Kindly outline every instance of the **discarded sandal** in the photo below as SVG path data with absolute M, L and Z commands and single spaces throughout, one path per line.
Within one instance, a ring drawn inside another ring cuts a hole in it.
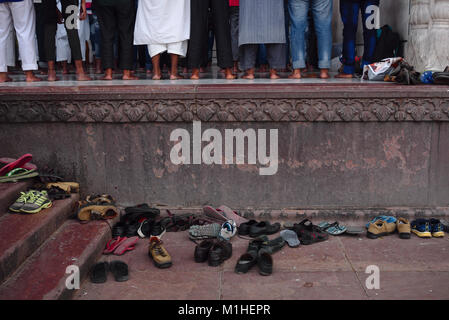
M 127 264 L 121 261 L 115 261 L 109 262 L 109 268 L 114 277 L 115 281 L 119 282 L 123 282 L 128 280 L 129 279 L 129 275 L 128 266 Z
M 5 175 L 14 169 L 18 168 L 22 168 L 24 165 L 32 160 L 32 155 L 30 154 L 24 154 L 24 155 L 17 159 L 7 164 L 0 169 L 0 176 L 4 176 Z
M 135 249 L 135 246 L 139 238 L 136 235 L 135 237 L 127 238 L 122 242 L 118 245 L 118 247 L 114 250 L 113 254 L 116 255 L 122 255 L 128 251 Z
M 119 237 L 112 239 L 106 244 L 106 248 L 103 252 L 103 254 L 110 254 L 114 252 L 118 247 L 121 243 L 128 239 L 127 237 L 120 237 L 119 235 Z

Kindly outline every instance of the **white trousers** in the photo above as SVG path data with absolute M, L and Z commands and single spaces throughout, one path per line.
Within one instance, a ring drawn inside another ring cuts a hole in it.
M 153 57 L 157 55 L 166 51 L 170 54 L 174 54 L 178 55 L 182 57 L 185 57 L 187 52 L 188 41 L 186 39 L 185 41 L 175 42 L 176 43 L 160 44 L 152 44 L 148 45 L 148 48 L 150 57 Z
M 19 51 L 22 62 L 22 69 L 25 71 L 34 70 L 38 70 L 37 61 L 37 52 L 35 47 L 36 37 L 36 23 L 35 12 L 33 4 L 33 0 L 26 0 L 18 2 L 12 2 L 0 3 L 0 72 L 7 72 L 8 56 L 8 48 L 11 44 L 8 38 L 13 28 L 15 29 L 19 47 Z

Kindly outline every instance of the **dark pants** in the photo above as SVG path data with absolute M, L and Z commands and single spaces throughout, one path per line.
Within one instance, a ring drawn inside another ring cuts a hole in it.
M 222 68 L 231 68 L 233 65 L 229 16 L 229 4 L 228 0 L 191 0 L 191 26 L 189 47 L 187 56 L 189 68 L 199 68 L 204 65 L 204 60 L 208 55 L 208 10 L 210 7 L 212 15 L 213 26 L 216 42 L 218 66 Z
M 133 44 L 134 27 L 136 14 L 135 9 L 135 0 L 130 0 L 128 1 L 120 1 L 114 5 L 104 6 L 97 3 L 95 4 L 95 8 L 100 25 L 101 35 L 101 48 L 103 68 L 108 69 L 114 68 L 114 42 L 115 34 L 118 33 L 119 45 L 119 67 L 124 70 L 131 70 L 133 67 L 133 59 L 134 55 Z
M 45 55 L 39 59 L 42 61 L 56 61 L 56 50 L 55 39 L 57 27 L 56 0 L 45 0 L 40 3 L 35 3 L 36 17 L 38 22 L 36 23 L 42 28 L 41 41 L 38 40 L 39 54 Z M 69 44 L 71 49 L 72 60 L 82 60 L 81 46 L 77 28 L 72 28 L 65 22 L 65 27 L 67 32 Z M 73 22 L 73 19 L 69 19 L 72 13 L 66 13 L 67 7 L 71 5 L 78 7 L 78 0 L 61 0 L 63 19 L 68 22 Z
M 343 72 L 349 74 L 353 74 L 355 70 L 354 63 L 355 65 L 356 45 L 356 36 L 359 16 L 361 11 L 362 15 L 362 19 L 364 43 L 364 52 L 362 66 L 373 62 L 372 57 L 374 53 L 376 45 L 376 29 L 368 29 L 366 26 L 366 22 L 368 18 L 372 13 L 366 13 L 366 8 L 371 5 L 379 6 L 380 0 L 367 0 L 356 2 L 345 0 L 340 0 L 340 13 L 344 25 L 343 36 L 343 63 L 344 67 Z
M 287 48 L 285 44 L 264 44 L 266 51 L 266 58 L 268 63 L 272 69 L 284 69 L 286 66 L 286 48 Z M 247 44 L 240 46 L 241 51 L 240 64 L 242 69 L 246 71 L 255 67 L 258 54 L 260 47 L 258 44 Z

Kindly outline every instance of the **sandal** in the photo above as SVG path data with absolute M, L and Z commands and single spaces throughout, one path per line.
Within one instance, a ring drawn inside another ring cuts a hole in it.
M 348 229 L 344 226 L 340 226 L 338 222 L 331 223 L 329 222 L 322 222 L 318 224 L 318 225 L 321 229 L 334 236 L 343 234 Z
M 29 170 L 37 170 L 37 166 L 35 164 L 29 163 L 24 163 L 19 167 Z M 4 158 L 0 158 L 0 163 L 7 165 L 19 160 L 20 159 L 16 159 L 3 157 Z
M 35 170 L 29 170 L 22 168 L 15 168 L 7 173 L 5 176 L 0 177 L 0 181 L 1 183 L 10 182 L 16 182 L 20 180 L 31 178 L 38 176 L 40 174 Z
M 107 274 L 109 266 L 107 262 L 99 262 L 93 267 L 90 275 L 90 279 L 92 283 L 105 283 L 107 279 Z
M 311 220 L 305 219 L 299 223 L 294 225 L 294 230 L 298 236 L 301 243 L 305 245 L 309 245 L 318 242 L 324 241 L 328 239 L 328 233 L 318 226 L 312 224 Z
M 119 282 L 123 282 L 128 280 L 129 279 L 129 275 L 128 266 L 127 264 L 121 261 L 113 261 L 109 263 L 109 268 L 114 277 L 115 281 Z
M 121 237 L 119 236 L 118 238 L 112 239 L 106 244 L 106 248 L 103 252 L 103 254 L 110 254 L 114 252 L 118 247 L 121 243 L 128 239 L 127 237 Z
M 26 154 L 15 160 L 7 164 L 0 169 L 0 176 L 3 176 L 14 169 L 19 168 L 23 168 L 21 167 L 32 160 L 32 155 L 30 154 Z

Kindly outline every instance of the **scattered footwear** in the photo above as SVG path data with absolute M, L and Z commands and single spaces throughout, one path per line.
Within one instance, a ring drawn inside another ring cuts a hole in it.
M 129 279 L 129 275 L 128 266 L 127 264 L 121 261 L 113 261 L 109 263 L 109 268 L 114 277 L 115 281 L 119 282 L 123 282 L 128 280 Z
M 26 201 L 20 209 L 20 212 L 25 213 L 37 213 L 44 209 L 48 208 L 52 206 L 52 202 L 49 198 L 47 193 L 45 190 L 43 191 L 32 190 L 27 193 L 27 197 Z
M 218 237 L 218 238 L 223 240 L 228 241 L 235 235 L 237 231 L 237 227 L 236 223 L 233 220 L 229 220 L 222 224 L 219 236 Z
M 86 201 L 79 201 L 79 207 L 77 215 L 80 221 L 101 220 L 112 219 L 116 217 L 120 214 L 118 209 L 115 205 L 115 201 L 111 196 L 107 195 L 103 195 L 99 196 L 87 196 Z
M 237 262 L 235 269 L 235 272 L 239 274 L 244 274 L 248 272 L 253 266 L 257 264 L 257 253 L 255 254 L 252 252 L 247 252 L 241 256 Z
M 21 212 L 21 209 L 28 199 L 29 197 L 28 193 L 22 192 L 21 191 L 20 196 L 9 208 L 10 211 L 15 212 Z
M 411 233 L 411 227 L 410 223 L 407 219 L 403 218 L 398 218 L 396 223 L 396 227 L 398 231 L 400 239 L 410 239 Z
M 63 190 L 67 193 L 69 194 L 72 193 L 79 193 L 79 183 L 75 182 L 50 182 L 45 184 L 47 189 L 56 188 L 54 187 L 59 188 Z
M 373 219 L 368 223 L 366 225 L 367 230 L 371 224 L 375 223 L 375 222 L 380 220 L 382 221 L 386 221 L 388 223 L 396 223 L 396 218 L 392 216 L 388 216 L 383 215 L 379 216 L 378 216 Z
M 194 253 L 194 258 L 195 262 L 200 263 L 206 262 L 208 260 L 209 254 L 210 251 L 214 244 L 213 240 L 207 239 L 209 240 L 203 240 L 200 244 L 196 246 Z
M 115 238 L 110 240 L 106 245 L 106 247 L 104 251 L 103 250 L 103 254 L 110 254 L 114 252 L 121 243 L 128 239 L 127 237 L 121 237 L 119 236 Z
M 319 224 L 318 225 L 318 226 L 328 233 L 335 236 L 340 235 L 346 232 L 347 228 L 346 227 L 341 225 L 337 222 L 332 223 L 328 222 L 323 222 Z
M 240 224 L 240 226 L 238 228 L 238 234 L 244 236 L 245 236 L 249 235 L 251 226 L 253 226 L 257 224 L 258 222 L 254 220 L 248 220 L 250 221 Z
M 122 255 L 127 252 L 135 249 L 135 246 L 138 241 L 139 238 L 136 236 L 134 237 L 128 238 L 124 238 L 124 240 L 119 243 L 119 244 L 113 252 L 114 255 Z
M 16 168 L 7 173 L 5 176 L 0 176 L 0 183 L 13 182 L 17 182 L 17 181 L 31 178 L 39 176 L 39 174 L 35 169 L 29 170 L 22 168 Z
M 156 238 L 151 238 L 150 240 L 149 251 L 149 255 L 150 257 L 153 261 L 156 267 L 163 269 L 164 268 L 168 268 L 172 266 L 172 260 L 166 249 L 162 246 L 162 241 Z
M 444 237 L 444 227 L 438 219 L 431 218 L 429 222 L 430 224 L 430 230 L 433 237 Z
M 370 224 L 367 233 L 367 237 L 371 239 L 376 239 L 379 237 L 386 236 L 395 232 L 396 230 L 396 221 L 394 222 L 388 222 L 384 220 L 378 220 L 375 222 Z
M 259 273 L 263 276 L 268 276 L 272 274 L 273 270 L 273 260 L 271 254 L 263 250 L 260 250 L 258 256 L 257 262 L 259 269 Z
M 225 260 L 229 259 L 232 255 L 232 245 L 230 242 L 226 241 L 219 240 L 214 243 L 209 253 L 208 260 L 208 265 L 211 266 L 215 267 L 221 265 Z
M 200 240 L 213 238 L 217 238 L 220 234 L 221 229 L 221 225 L 216 223 L 211 223 L 213 224 L 201 225 L 203 226 L 194 225 L 189 228 L 189 238 L 192 240 Z
M 30 156 L 33 157 L 29 154 L 27 154 L 21 157 L 22 158 L 24 158 L 21 164 L 20 163 L 20 167 L 29 170 L 37 170 L 37 166 L 36 165 L 29 162 L 25 162 L 29 159 L 26 159 Z M 20 158 L 18 159 L 16 159 L 4 157 L 2 158 L 0 158 L 0 164 L 4 164 L 5 165 L 1 167 L 3 168 L 6 165 L 8 165 L 17 161 L 20 161 Z
M 109 269 L 109 266 L 107 262 L 98 262 L 93 268 L 90 274 L 90 279 L 92 283 L 105 283 L 107 280 L 107 273 Z
M 429 220 L 420 218 L 422 219 L 417 219 L 411 222 L 411 231 L 419 237 L 424 238 L 431 238 L 432 236 L 431 230 L 430 228 L 430 224 Z
M 280 224 L 278 223 L 271 224 L 267 221 L 263 221 L 251 226 L 250 229 L 249 236 L 253 238 L 258 237 L 264 235 L 271 235 L 276 233 L 279 232 L 280 228 Z
M 17 168 L 23 168 L 26 164 L 32 160 L 32 155 L 30 154 L 25 154 L 19 158 L 18 159 L 4 165 L 0 170 L 0 176 L 4 176 L 8 174 L 11 171 Z M 37 168 L 33 168 L 31 169 L 35 169 Z
M 301 244 L 308 245 L 318 242 L 324 241 L 328 239 L 328 233 L 324 231 L 319 227 L 315 225 L 313 225 L 311 221 L 307 219 L 305 219 L 298 224 L 294 224 L 293 229 L 296 233 L 301 243 Z
M 282 230 L 280 233 L 280 235 L 288 245 L 289 247 L 294 248 L 295 248 L 300 246 L 300 242 L 296 233 L 292 230 Z

